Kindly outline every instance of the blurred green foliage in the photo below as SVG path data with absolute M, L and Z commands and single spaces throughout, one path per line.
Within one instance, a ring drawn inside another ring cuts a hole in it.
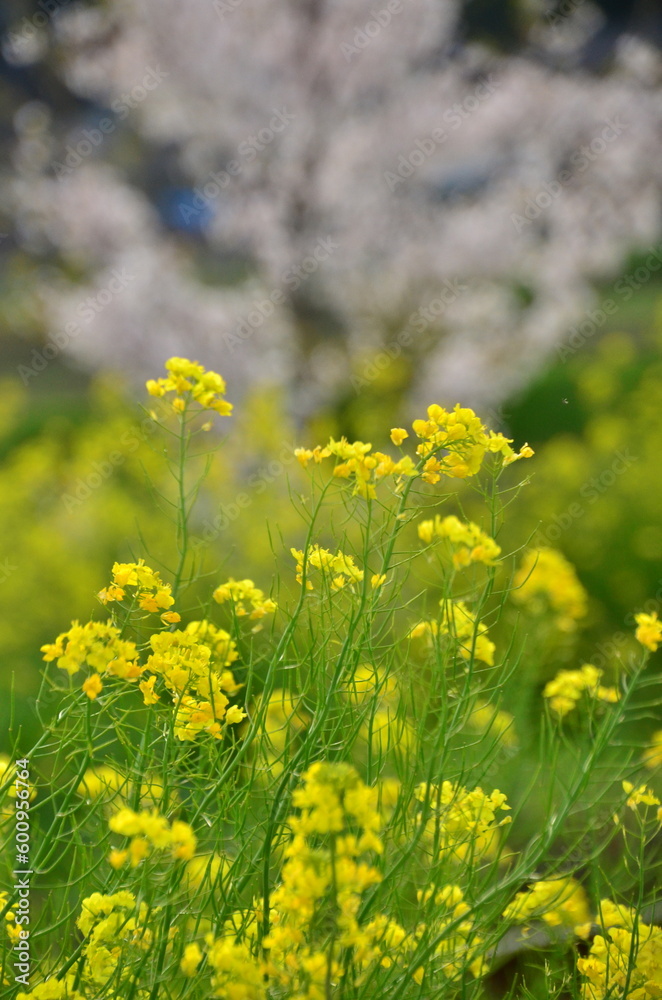
M 507 413 L 510 430 L 517 438 L 525 431 L 536 451 L 530 485 L 515 501 L 516 523 L 538 543 L 559 547 L 575 565 L 592 598 L 588 633 L 608 627 L 618 633 L 631 625 L 631 608 L 659 609 L 662 597 L 662 445 L 659 434 L 662 411 L 662 298 L 647 295 L 645 323 L 630 322 L 626 311 L 570 353 L 541 375 Z

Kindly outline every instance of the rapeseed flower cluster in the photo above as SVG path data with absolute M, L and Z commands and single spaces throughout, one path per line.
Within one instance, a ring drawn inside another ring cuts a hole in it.
M 236 643 L 227 631 L 217 626 L 205 619 L 198 621 L 192 621 L 187 624 L 184 630 L 187 634 L 192 635 L 197 642 L 209 648 L 214 662 L 223 667 L 228 667 L 239 658 Z
M 309 577 L 310 570 L 319 570 L 324 580 L 328 582 L 333 591 L 341 590 L 346 587 L 360 584 L 364 580 L 365 572 L 358 567 L 353 557 L 340 551 L 334 554 L 329 550 L 315 544 L 304 551 L 291 547 L 291 553 L 296 562 L 296 579 L 298 583 L 303 585 L 304 573 L 306 578 L 306 588 L 311 591 L 314 586 Z M 374 590 L 385 582 L 385 575 L 373 574 L 371 578 L 371 586 Z
M 318 762 L 305 771 L 301 783 L 293 792 L 293 805 L 298 811 L 288 818 L 290 838 L 283 852 L 284 860 L 280 881 L 271 893 L 266 911 L 264 899 L 251 911 L 236 911 L 219 934 L 209 933 L 205 936 L 205 951 L 193 943 L 185 948 L 180 967 L 187 977 L 199 976 L 203 955 L 211 972 L 212 995 L 227 1000 L 265 1000 L 269 996 L 286 996 L 304 1000 L 325 1000 L 342 980 L 358 987 L 375 970 L 388 970 L 396 963 L 404 963 L 417 942 L 415 936 L 384 914 L 361 920 L 360 907 L 366 891 L 380 883 L 382 876 L 368 856 L 378 857 L 384 850 L 379 834 L 382 820 L 377 808 L 378 790 L 365 786 L 352 766 Z M 269 914 L 262 940 L 262 958 L 258 946 L 258 929 Z M 415 974 L 420 982 L 423 970 Z
M 642 805 L 646 807 L 653 806 L 661 807 L 662 803 L 652 790 L 645 785 L 635 787 L 630 781 L 623 781 L 622 784 L 623 789 L 628 796 L 625 804 L 631 809 L 636 811 L 638 806 Z M 662 807 L 657 810 L 657 819 L 662 821 Z
M 512 821 L 508 816 L 497 821 L 496 812 L 510 810 L 506 795 L 497 789 L 488 794 L 479 787 L 471 790 L 445 779 L 440 785 L 421 783 L 414 788 L 414 798 L 422 804 L 417 813 L 420 822 L 424 823 L 424 833 L 426 841 L 433 844 L 436 853 L 449 856 L 456 861 L 471 861 L 495 854 L 498 846 L 498 830 Z
M 442 598 L 440 602 L 441 615 L 438 620 L 422 621 L 409 631 L 409 638 L 427 637 L 429 643 L 432 647 L 443 638 L 447 638 L 458 651 L 460 656 L 465 660 L 478 659 L 490 666 L 494 665 L 495 644 L 488 638 L 486 626 L 476 618 L 464 601 L 452 601 Z
M 446 980 L 460 979 L 467 968 L 476 979 L 488 970 L 488 964 L 483 953 L 484 942 L 476 930 L 476 920 L 461 888 L 456 885 L 446 885 L 438 890 L 430 889 L 417 891 L 417 902 L 426 908 L 426 922 L 418 925 L 415 937 L 420 938 L 426 934 L 438 940 L 429 968 L 419 967 L 414 974 L 416 982 L 422 982 L 425 974 L 430 980 L 434 971 L 438 970 Z
M 121 630 L 109 622 L 89 622 L 83 625 L 73 621 L 71 628 L 58 636 L 54 643 L 45 644 L 41 648 L 45 662 L 55 661 L 58 668 L 64 670 L 71 676 L 86 667 L 98 674 L 104 674 L 128 680 L 135 680 L 140 674 L 140 667 L 138 663 L 138 651 L 135 643 L 121 638 Z
M 359 441 L 350 443 L 343 437 L 337 442 L 332 437 L 326 447 L 317 446 L 314 450 L 299 448 L 295 449 L 295 455 L 302 466 L 306 468 L 311 460 L 317 463 L 330 456 L 340 459 L 334 469 L 334 477 L 354 480 L 354 493 L 369 499 L 376 497 L 376 483 L 388 476 L 396 478 L 396 487 L 402 478 L 416 475 L 415 464 L 408 455 L 397 461 L 379 451 L 372 453 L 372 444 Z
M 662 623 L 658 618 L 656 613 L 649 614 L 641 612 L 635 615 L 635 620 L 637 624 L 637 628 L 635 634 L 636 639 L 648 650 L 655 652 L 662 641 Z
M 149 951 L 153 935 L 147 924 L 148 908 L 145 903 L 137 904 L 133 894 L 125 890 L 109 895 L 95 893 L 83 900 L 77 925 L 85 939 L 84 951 L 86 975 L 95 984 L 107 984 L 121 960 L 124 964 L 127 959 L 126 951 Z
M 518 454 L 510 446 L 513 442 L 500 434 L 487 430 L 473 410 L 456 405 L 450 412 L 435 403 L 427 408 L 427 419 L 418 419 L 413 422 L 412 427 L 416 435 L 421 441 L 416 450 L 417 455 L 424 461 L 422 475 L 423 480 L 432 484 L 438 483 L 442 475 L 454 478 L 465 478 L 477 474 L 487 453 L 500 454 L 505 465 L 522 458 L 533 456 L 533 451 L 526 443 Z
M 104 685 L 102 677 L 115 677 L 134 682 L 140 675 L 137 647 L 134 642 L 122 639 L 120 630 L 110 622 L 88 622 L 84 626 L 74 621 L 68 631 L 59 635 L 54 643 L 45 644 L 41 648 L 45 662 L 56 660 L 58 668 L 65 670 L 71 676 L 86 666 L 93 671 L 82 683 L 82 689 L 90 700 L 94 700 L 102 693 Z
M 163 582 L 159 573 L 153 570 L 141 560 L 129 564 L 116 562 L 112 567 L 112 582 L 97 595 L 104 605 L 115 602 L 121 602 L 128 598 L 131 607 L 136 607 L 149 613 L 161 613 L 162 619 L 167 624 L 178 622 L 180 618 L 179 613 L 167 611 L 174 603 L 170 585 Z
M 153 945 L 153 931 L 148 927 L 149 909 L 146 903 L 137 903 L 136 898 L 131 892 L 123 890 L 110 894 L 95 892 L 82 900 L 81 911 L 75 923 L 83 938 L 82 957 L 77 973 L 49 977 L 29 993 L 18 992 L 16 1000 L 83 1000 L 87 997 L 97 996 L 117 975 L 128 984 L 131 979 L 131 971 L 135 963 L 143 961 Z
M 93 701 L 103 690 L 103 678 L 117 677 L 137 685 L 147 706 L 156 704 L 162 696 L 155 688 L 160 678 L 175 704 L 174 734 L 182 741 L 193 741 L 204 731 L 216 739 L 221 739 L 229 726 L 241 722 L 246 714 L 238 705 L 230 705 L 230 701 L 241 689 L 229 667 L 238 657 L 235 643 L 227 632 L 204 620 L 189 623 L 185 630 L 156 632 L 148 639 L 151 651 L 145 663 L 141 664 L 136 643 L 121 637 L 121 630 L 111 623 L 90 622 L 82 626 L 75 621 L 69 631 L 60 635 L 55 642 L 41 647 L 46 662 L 56 660 L 58 667 L 71 675 L 86 667 L 94 671 L 82 684 L 83 690 Z M 135 578 L 135 583 L 130 582 L 135 568 L 144 569 L 141 565 L 133 564 L 125 585 L 145 586 Z M 115 577 L 125 578 L 122 571 L 113 573 Z
M 214 600 L 219 604 L 231 601 L 234 607 L 234 613 L 240 617 L 248 615 L 250 619 L 259 619 L 276 611 L 277 604 L 269 598 L 265 598 L 263 591 L 255 586 L 252 580 L 248 579 L 237 581 L 231 578 L 226 582 L 218 586 L 213 593 Z M 246 602 L 251 605 L 252 611 L 247 609 Z
M 220 636 L 217 630 L 209 628 L 208 623 L 198 623 L 190 630 L 155 633 L 150 638 L 151 653 L 142 672 L 146 679 L 139 683 L 146 704 L 154 704 L 161 696 L 154 690 L 157 679 L 162 679 L 175 704 L 174 733 L 180 741 L 194 741 L 204 731 L 216 739 L 221 739 L 229 726 L 242 722 L 246 713 L 237 705 L 230 706 L 230 699 L 239 689 L 232 672 L 225 666 L 234 651 L 228 641 L 227 633 Z M 213 658 L 220 647 L 220 661 Z
M 512 598 L 516 603 L 524 606 L 528 612 L 534 615 L 542 615 L 549 611 L 555 615 L 557 627 L 563 631 L 571 632 L 576 628 L 578 623 L 587 613 L 587 593 L 579 580 L 573 567 L 560 552 L 547 546 L 529 550 L 523 557 L 521 564 L 513 580 Z
M 174 393 L 173 408 L 178 412 L 184 412 L 188 403 L 195 400 L 203 409 L 210 409 L 222 416 L 228 416 L 232 413 L 233 405 L 225 400 L 226 386 L 224 379 L 216 372 L 208 371 L 198 362 L 173 356 L 164 364 L 168 374 L 165 378 L 147 380 L 146 386 L 149 394 L 155 397 L 162 397 Z
M 419 539 L 429 545 L 439 539 L 446 540 L 451 550 L 453 566 L 458 570 L 476 562 L 489 566 L 494 566 L 501 554 L 501 549 L 493 539 L 472 522 L 462 523 L 454 514 L 443 518 L 436 514 L 434 518 L 420 522 L 417 529 Z
M 8 892 L 0 891 L 0 911 L 6 908 L 4 919 L 5 931 L 11 945 L 14 945 L 19 938 L 20 932 L 20 926 L 16 921 L 16 910 L 9 905 L 9 897 Z
M 560 717 L 564 717 L 576 708 L 584 694 L 596 700 L 609 703 L 617 703 L 621 697 L 617 687 L 605 687 L 600 683 L 603 671 L 590 664 L 584 664 L 579 670 L 561 670 L 554 679 L 547 683 L 543 692 L 544 697 L 548 699 L 551 710 Z
M 131 839 L 127 849 L 115 849 L 111 852 L 109 860 L 113 868 L 119 869 L 129 862 L 132 868 L 138 865 L 154 851 L 170 851 L 172 859 L 190 861 L 194 856 L 197 843 L 197 839 L 190 825 L 178 820 L 171 823 L 156 810 L 145 810 L 137 812 L 127 807 L 123 807 L 111 817 L 108 824 L 112 832 Z
M 324 1000 L 328 976 L 334 983 L 346 973 L 339 957 L 348 952 L 356 976 L 360 977 L 374 962 L 389 966 L 393 960 L 392 946 L 395 938 L 400 944 L 407 936 L 403 929 L 386 918 L 362 922 L 359 916 L 361 899 L 365 891 L 381 881 L 381 873 L 364 856 L 369 853 L 381 855 L 383 847 L 379 834 L 381 819 L 377 806 L 377 789 L 367 788 L 350 765 L 318 763 L 310 767 L 293 795 L 293 803 L 299 812 L 287 820 L 293 837 L 284 852 L 285 858 L 281 883 L 271 896 L 272 913 L 269 932 L 263 943 L 268 950 L 268 973 L 287 996 L 299 996 L 308 1000 Z
M 42 983 L 38 984 L 28 995 L 20 990 L 16 996 L 16 1000 L 84 1000 L 84 994 L 74 988 L 75 976 L 71 974 L 61 979 L 54 978 L 49 978 Z
M 420 476 L 423 481 L 432 484 L 438 483 L 442 475 L 453 478 L 464 478 L 475 475 L 479 470 L 486 454 L 491 453 L 500 454 L 504 465 L 533 455 L 533 451 L 527 444 L 516 454 L 510 446 L 513 441 L 486 429 L 472 409 L 457 406 L 450 412 L 434 403 L 427 409 L 427 419 L 416 419 L 411 427 L 420 441 L 416 449 L 418 464 L 408 454 L 397 460 L 381 452 L 372 452 L 372 444 L 360 441 L 348 442 L 344 437 L 337 441 L 332 438 L 326 446 L 317 446 L 313 449 L 297 448 L 294 453 L 304 468 L 312 461 L 318 464 L 328 457 L 339 459 L 334 469 L 335 477 L 354 479 L 354 493 L 370 499 L 376 497 L 376 485 L 386 477 L 394 477 L 398 489 L 403 478 Z M 404 428 L 392 428 L 390 436 L 394 444 L 400 446 L 409 435 Z
M 582 977 L 582 997 L 587 1000 L 649 1000 L 662 996 L 662 929 L 644 922 L 635 910 L 615 904 L 609 900 L 602 900 L 600 904 L 599 922 L 603 931 L 594 937 L 589 954 L 577 960 L 577 967 Z
M 587 938 L 591 932 L 592 920 L 588 897 L 583 887 L 573 877 L 559 877 L 552 879 L 543 879 L 535 882 L 526 890 L 519 892 L 503 912 L 503 917 L 507 920 L 525 927 L 533 921 L 541 920 L 552 928 L 561 928 L 570 929 L 580 938 Z

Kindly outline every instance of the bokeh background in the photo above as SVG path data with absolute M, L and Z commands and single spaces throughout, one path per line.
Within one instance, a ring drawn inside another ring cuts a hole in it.
M 145 479 L 158 486 L 166 474 L 140 402 L 144 378 L 159 376 L 165 357 L 181 353 L 223 373 L 237 411 L 226 448 L 202 494 L 195 536 L 209 543 L 216 566 L 268 582 L 274 570 L 267 523 L 289 544 L 302 540 L 288 494 L 300 482 L 292 447 L 342 433 L 382 444 L 385 430 L 406 423 L 428 402 L 474 405 L 491 425 L 536 448 L 530 484 L 513 503 L 502 544 L 512 549 L 533 541 L 558 548 L 573 562 L 591 597 L 579 639 L 579 655 L 608 664 L 626 647 L 633 608 L 657 609 L 662 601 L 662 4 L 657 0 L 279 0 L 112 0 L 96 3 L 4 0 L 2 7 L 0 260 L 0 686 L 5 695 L 13 682 L 27 721 L 38 678 L 39 647 L 77 618 L 89 617 L 113 559 L 159 550 L 170 530 Z M 11 699 L 2 697 L 3 729 Z

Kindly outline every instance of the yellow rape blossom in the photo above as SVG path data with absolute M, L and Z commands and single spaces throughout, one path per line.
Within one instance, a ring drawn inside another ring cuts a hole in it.
M 191 977 L 195 976 L 203 956 L 201 949 L 197 943 L 193 943 L 186 946 L 184 950 L 183 956 L 180 962 L 180 968 L 183 974 L 187 977 Z
M 615 904 L 609 900 L 603 900 L 600 905 L 600 922 L 603 933 L 595 935 L 588 956 L 577 959 L 577 967 L 582 977 L 582 1000 L 647 1000 L 662 996 L 662 929 L 643 922 L 635 911 Z
M 526 890 L 519 892 L 503 912 L 503 918 L 525 926 L 532 920 L 540 920 L 552 927 L 571 928 L 578 937 L 587 938 L 591 928 L 591 914 L 588 898 L 584 889 L 575 879 L 568 877 L 560 877 L 552 879 L 536 881 Z
M 71 988 L 74 978 L 73 976 L 65 979 L 58 979 L 55 977 L 50 977 L 43 982 L 35 986 L 33 990 L 29 993 L 19 991 L 16 996 L 16 1000 L 82 1000 L 82 993 L 75 991 Z
M 652 791 L 644 785 L 637 788 L 630 782 L 623 780 L 622 785 L 623 789 L 628 796 L 626 804 L 629 808 L 636 811 L 638 805 L 651 806 L 659 806 L 662 804 L 657 796 Z
M 359 441 L 350 442 L 343 437 L 337 441 L 332 438 L 325 447 L 317 446 L 314 450 L 297 448 L 294 454 L 305 469 L 311 460 L 317 463 L 328 457 L 332 456 L 339 460 L 334 469 L 334 477 L 354 480 L 354 493 L 368 499 L 376 497 L 376 484 L 389 475 L 395 478 L 397 487 L 402 477 L 410 477 L 416 474 L 415 466 L 410 456 L 405 456 L 397 461 L 382 452 L 372 452 L 372 444 Z
M 140 668 L 137 662 L 138 653 L 135 643 L 121 639 L 119 629 L 109 623 L 89 622 L 82 626 L 75 620 L 68 631 L 59 635 L 55 641 L 41 647 L 46 662 L 56 661 L 58 668 L 66 670 L 68 674 L 73 675 L 85 666 L 96 672 L 131 680 L 139 676 Z
M 158 572 L 153 570 L 141 559 L 136 563 L 115 563 L 112 568 L 112 582 L 97 595 L 103 604 L 122 601 L 128 596 L 142 610 L 154 613 L 160 612 L 167 613 L 167 621 L 179 620 L 179 616 L 172 612 L 167 611 L 174 603 L 170 584 L 164 583 Z
M 658 618 L 656 613 L 649 614 L 641 612 L 635 615 L 635 619 L 637 626 L 635 634 L 637 641 L 650 651 L 655 652 L 662 641 L 662 623 Z
M 652 770 L 662 766 L 662 729 L 653 733 L 649 746 L 644 751 L 642 756 L 644 764 L 648 769 Z
M 433 963 L 447 980 L 451 980 L 462 976 L 467 967 L 475 978 L 480 976 L 486 969 L 486 962 L 481 953 L 483 941 L 476 933 L 474 920 L 471 916 L 471 908 L 466 901 L 462 890 L 457 885 L 446 885 L 437 891 L 433 889 L 419 890 L 417 894 L 418 903 L 426 908 L 426 925 L 434 934 L 435 938 L 442 938 L 435 949 Z
M 382 845 L 379 835 L 381 819 L 377 806 L 378 791 L 364 785 L 351 765 L 316 763 L 303 775 L 302 783 L 293 793 L 293 804 L 300 812 L 287 820 L 293 836 L 284 851 L 285 859 L 281 882 L 271 895 L 270 929 L 263 943 L 269 951 L 267 970 L 284 995 L 325 999 L 325 983 L 330 973 L 336 982 L 343 974 L 343 967 L 329 955 L 329 934 L 360 971 L 375 965 L 387 968 L 398 958 L 405 959 L 408 935 L 398 924 L 382 915 L 361 924 L 359 913 L 362 894 L 381 879 L 380 872 L 362 856 L 369 851 L 381 853 Z
M 236 581 L 231 577 L 227 582 L 218 586 L 213 593 L 214 599 L 219 605 L 231 600 L 234 604 L 234 612 L 239 616 L 248 615 L 250 619 L 259 619 L 274 612 L 277 606 L 273 600 L 265 597 L 263 591 L 255 586 L 252 580 L 248 579 Z M 247 610 L 245 601 L 251 605 L 252 611 Z
M 447 852 L 458 861 L 494 855 L 497 843 L 496 836 L 499 828 L 510 823 L 510 816 L 496 821 L 496 812 L 509 810 L 506 795 L 497 789 L 488 794 L 479 787 L 471 790 L 445 779 L 440 785 L 421 783 L 413 790 L 416 800 L 427 805 L 424 833 L 427 840 L 437 844 L 439 852 Z M 420 813 L 422 819 L 425 815 L 425 808 Z
M 10 943 L 13 946 L 20 937 L 20 925 L 16 923 L 16 912 L 14 908 L 9 908 L 5 913 L 4 917 L 5 921 L 5 930 Z M 8 901 L 8 893 L 0 890 L 0 910 L 4 909 Z
M 195 853 L 197 838 L 189 825 L 181 821 L 170 822 L 156 810 L 136 812 L 128 807 L 123 807 L 109 819 L 109 827 L 112 832 L 130 838 L 131 842 L 128 849 L 128 855 L 125 851 L 122 861 L 130 860 L 132 867 L 136 866 L 153 851 L 169 850 L 173 859 L 190 861 Z M 120 860 L 116 853 L 115 860 Z
M 456 643 L 462 659 L 469 660 L 472 656 L 491 666 L 494 662 L 495 644 L 487 637 L 487 628 L 483 623 L 479 623 L 473 613 L 469 610 L 464 602 L 459 601 L 455 602 L 442 599 L 440 603 L 442 614 L 440 620 L 423 621 L 410 630 L 409 638 L 426 637 L 431 645 L 441 636 L 448 637 Z
M 234 647 L 226 633 L 221 634 L 212 627 L 156 633 L 149 638 L 152 651 L 142 672 L 162 678 L 176 705 L 175 734 L 181 741 L 195 741 L 203 731 L 217 739 L 221 739 L 228 725 L 238 724 L 246 714 L 235 706 L 229 707 L 229 698 L 240 689 L 231 672 L 223 667 L 233 655 Z M 146 702 L 151 702 L 158 697 L 154 692 L 154 686 L 150 675 L 141 686 Z
M 109 895 L 96 892 L 82 901 L 81 913 L 77 920 L 77 924 L 86 941 L 83 951 L 85 958 L 85 976 L 90 978 L 96 987 L 106 984 L 114 974 L 117 967 L 131 949 L 148 951 L 152 943 L 152 932 L 146 925 L 149 907 L 144 903 L 137 905 L 134 895 L 126 890 Z
M 512 599 L 517 603 L 525 606 L 530 613 L 540 615 L 549 610 L 556 615 L 557 627 L 564 631 L 575 630 L 577 622 L 585 616 L 587 611 L 587 594 L 577 576 L 574 568 L 558 550 L 547 547 L 542 547 L 527 551 L 513 580 Z
M 314 544 L 304 551 L 293 548 L 290 551 L 297 564 L 296 577 L 298 583 L 303 584 L 304 569 L 306 574 L 306 589 L 313 590 L 313 584 L 310 578 L 310 570 L 320 570 L 323 576 L 330 584 L 332 590 L 340 590 L 347 586 L 355 585 L 362 582 L 364 578 L 364 571 L 359 568 L 352 557 L 340 551 L 334 554 L 329 550 Z M 382 578 L 377 578 L 377 584 L 383 582 Z
M 210 938 L 207 943 L 209 948 L 207 956 L 208 963 L 213 971 L 211 984 L 214 996 L 223 1000 L 267 1000 L 267 985 L 261 964 L 256 961 L 248 944 L 235 941 L 233 937 L 228 936 L 217 939 Z
M 433 484 L 438 483 L 442 475 L 454 478 L 465 478 L 478 472 L 486 453 L 500 454 L 504 465 L 533 456 L 533 451 L 527 444 L 516 454 L 510 446 L 512 442 L 502 435 L 487 430 L 473 410 L 456 405 L 451 412 L 436 404 L 427 408 L 427 418 L 415 420 L 412 427 L 420 442 L 416 449 L 419 465 L 408 455 L 396 461 L 384 453 L 372 451 L 372 444 L 359 441 L 350 442 L 344 437 L 337 441 L 331 438 L 326 446 L 313 449 L 295 449 L 295 456 L 305 468 L 312 459 L 317 463 L 332 456 L 339 460 L 334 469 L 335 477 L 354 479 L 354 493 L 370 499 L 376 496 L 376 483 L 388 476 L 396 478 L 396 490 L 402 477 L 420 476 L 424 481 Z M 392 428 L 390 438 L 399 447 L 409 435 L 405 428 Z
M 501 549 L 493 539 L 472 522 L 464 523 L 453 515 L 442 518 L 437 514 L 434 519 L 425 520 L 418 524 L 418 537 L 428 545 L 438 539 L 445 539 L 451 548 L 453 565 L 458 570 L 475 562 L 480 562 L 488 566 L 494 565 L 501 554 Z
M 102 691 L 103 689 L 103 684 L 98 673 L 94 673 L 83 682 L 82 689 L 90 700 L 95 700 Z
M 412 426 L 415 433 L 422 440 L 416 450 L 419 457 L 425 459 L 422 478 L 433 485 L 444 475 L 453 478 L 464 478 L 475 475 L 479 470 L 486 453 L 500 454 L 504 464 L 509 464 L 518 459 L 531 457 L 534 451 L 526 444 L 518 454 L 510 446 L 512 442 L 501 435 L 487 430 L 473 410 L 456 405 L 451 412 L 436 404 L 432 404 L 427 410 L 427 418 L 415 420 Z
M 597 700 L 609 703 L 619 702 L 620 694 L 616 687 L 606 687 L 600 684 L 603 671 L 590 664 L 585 664 L 578 670 L 561 670 L 554 679 L 548 682 L 543 691 L 543 695 L 549 702 L 551 710 L 560 717 L 564 717 L 575 708 L 584 694 Z
M 165 378 L 147 380 L 146 387 L 150 395 L 160 398 L 171 393 L 177 394 L 172 407 L 179 412 L 183 412 L 188 401 L 195 401 L 204 409 L 213 410 L 223 416 L 229 416 L 232 412 L 232 405 L 225 400 L 226 386 L 224 379 L 217 372 L 207 371 L 200 363 L 179 357 L 172 357 L 164 364 L 168 374 Z
M 212 653 L 212 660 L 224 667 L 228 667 L 239 658 L 236 644 L 227 631 L 217 627 L 207 620 L 191 621 L 184 630 L 187 634 L 194 636 L 198 643 L 208 646 Z

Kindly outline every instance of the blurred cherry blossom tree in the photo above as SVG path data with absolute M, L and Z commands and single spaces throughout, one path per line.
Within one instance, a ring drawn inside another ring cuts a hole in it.
M 405 353 L 411 361 L 415 397 L 493 405 L 531 376 L 593 300 L 592 282 L 617 274 L 630 250 L 654 244 L 660 237 L 662 68 L 657 48 L 631 35 L 617 38 L 609 71 L 597 75 L 563 60 L 591 32 L 598 12 L 580 0 L 549 17 L 531 7 L 528 49 L 505 55 L 462 37 L 460 4 L 451 0 L 189 0 L 116 0 L 101 7 L 61 5 L 37 31 L 53 36 L 61 81 L 86 106 L 85 116 L 63 127 L 32 100 L 19 118 L 8 197 L 19 244 L 33 256 L 55 256 L 64 266 L 45 272 L 38 293 L 50 337 L 88 366 L 115 366 L 138 376 L 154 371 L 169 352 L 197 356 L 241 385 L 267 378 L 289 384 L 295 410 L 304 414 L 350 387 L 359 393 L 379 364 Z M 13 62 L 29 61 L 28 24 L 8 32 L 6 46 Z

